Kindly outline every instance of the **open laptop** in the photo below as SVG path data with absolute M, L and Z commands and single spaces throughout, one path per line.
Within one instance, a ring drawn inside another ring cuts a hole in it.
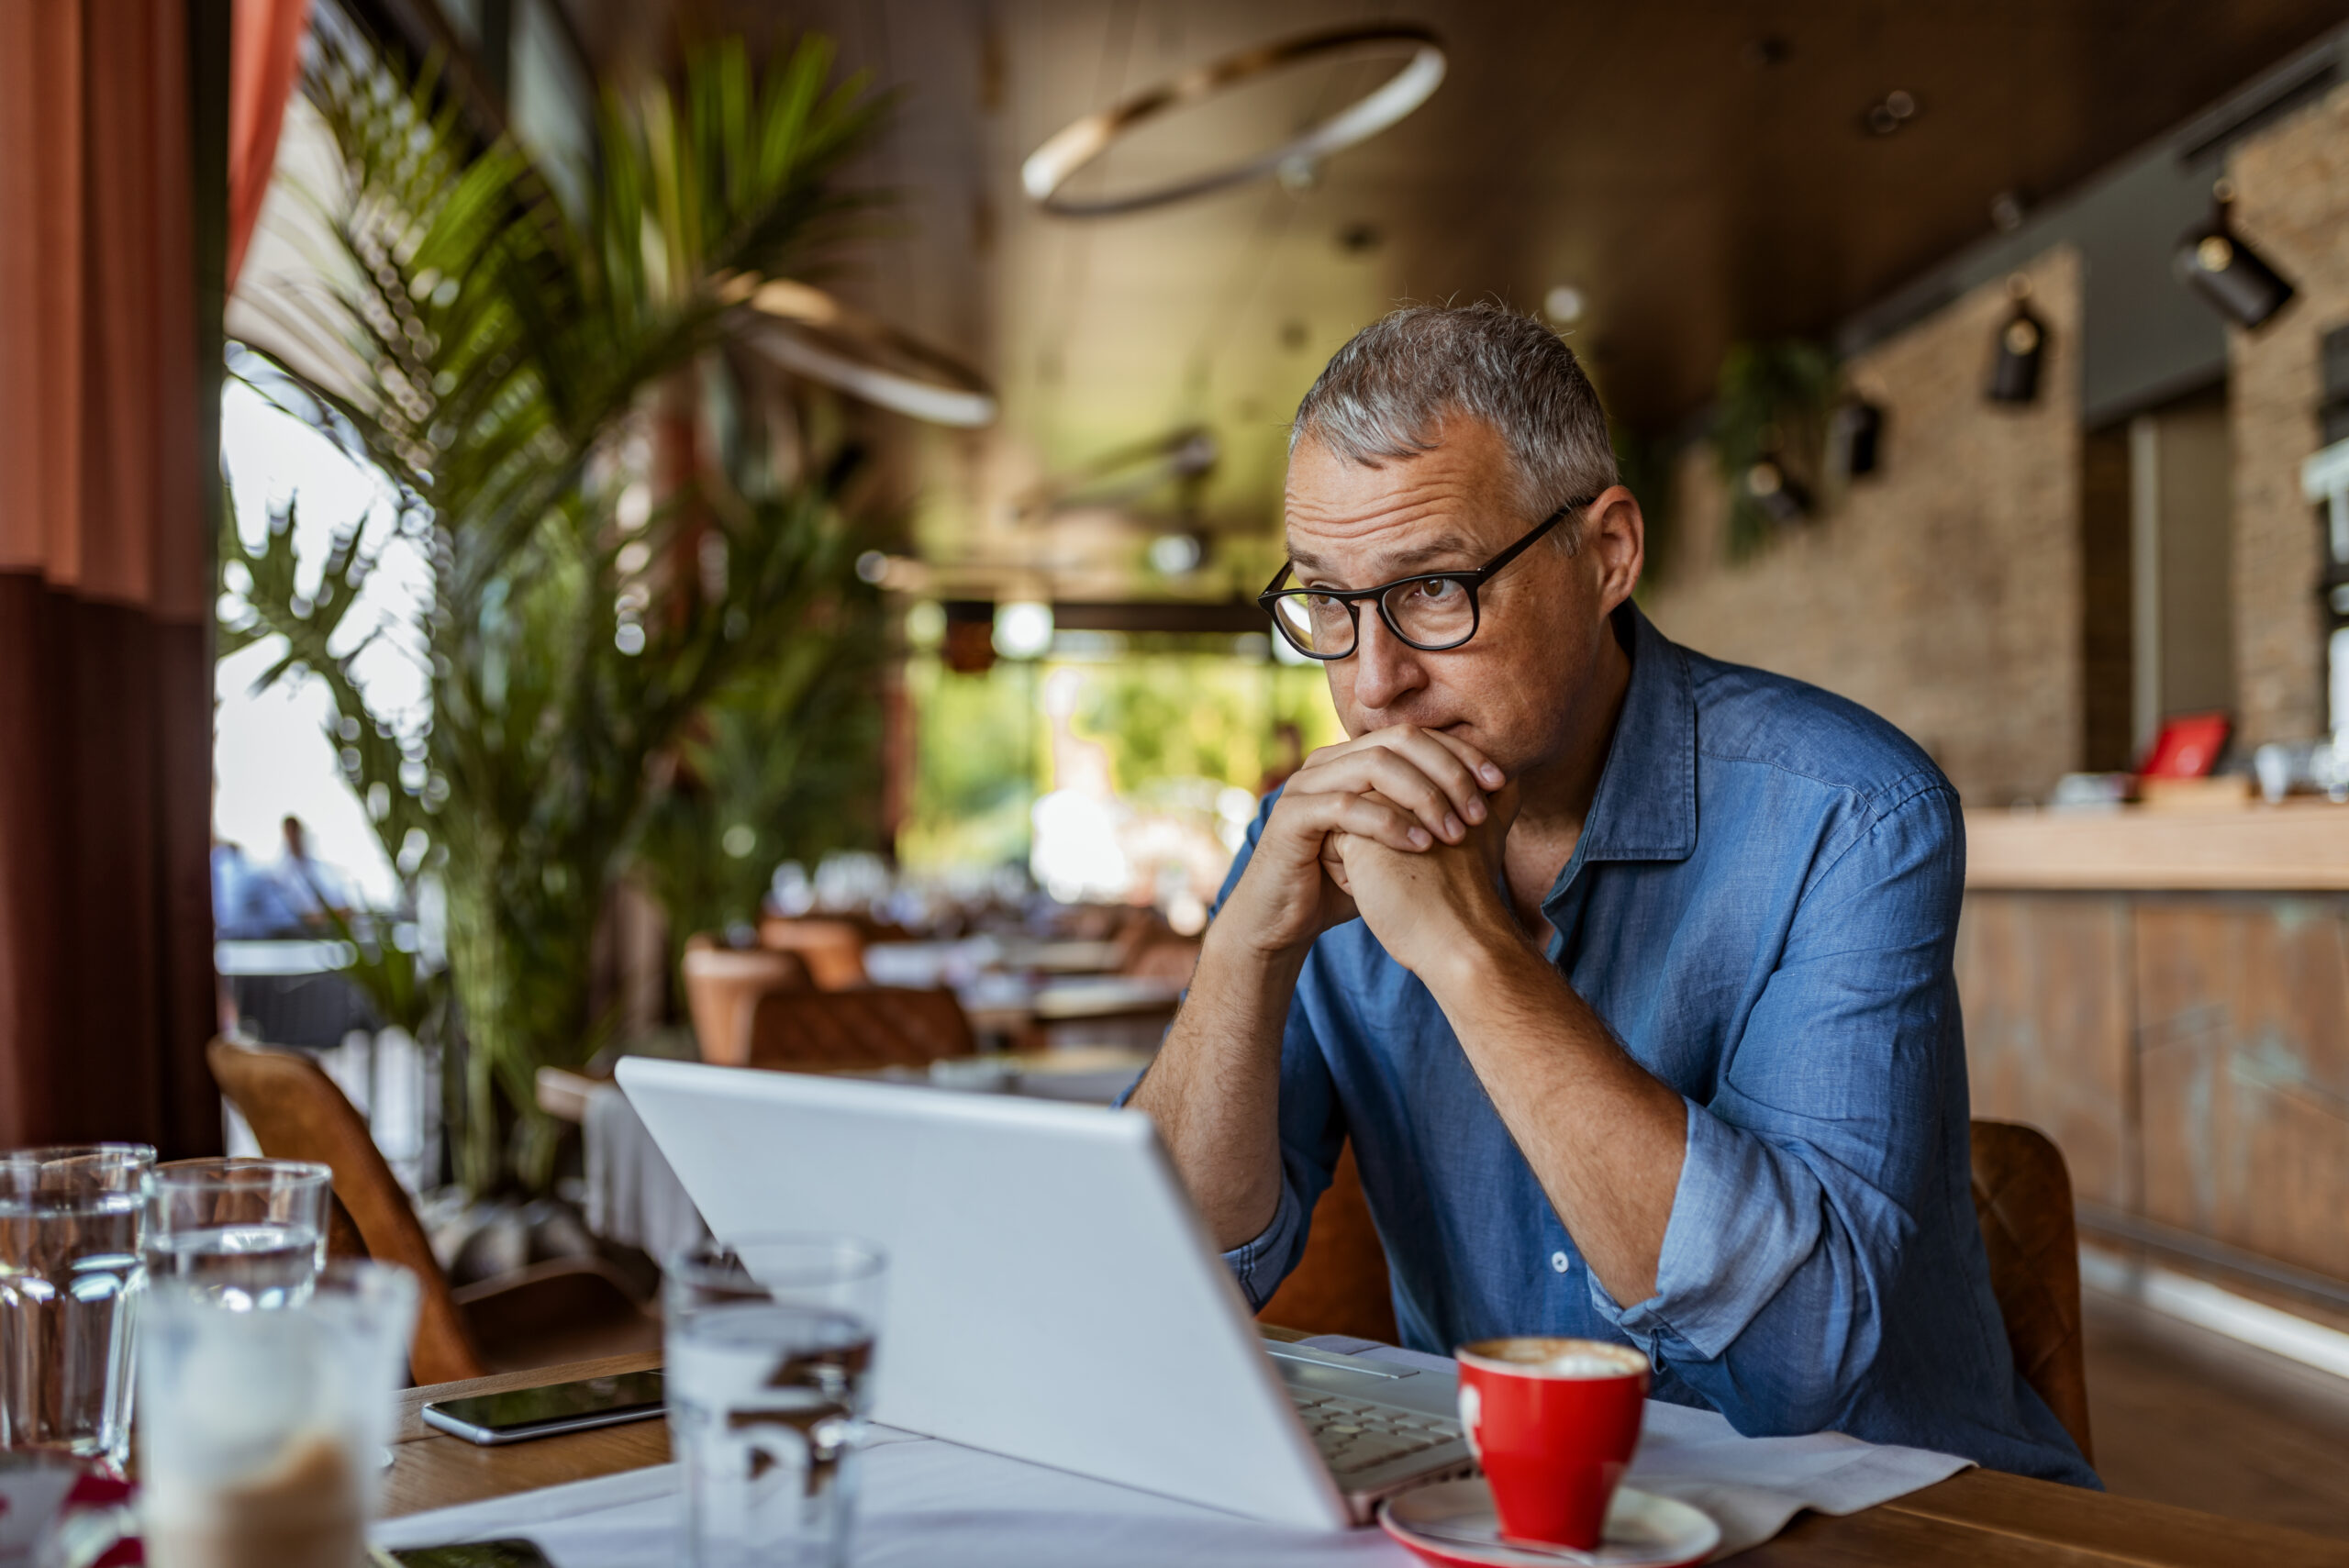
M 619 1062 L 618 1083 L 718 1239 L 779 1231 L 845 1232 L 879 1242 L 891 1262 L 877 1349 L 875 1419 L 914 1431 L 1252 1517 L 1311 1529 L 1365 1522 L 1379 1497 L 1473 1468 L 1456 1418 L 1454 1381 L 1442 1373 L 1264 1341 L 1144 1116 L 1135 1112 L 852 1080 L 633 1058 Z

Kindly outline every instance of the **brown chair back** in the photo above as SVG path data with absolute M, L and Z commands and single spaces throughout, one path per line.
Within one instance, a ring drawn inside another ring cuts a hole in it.
M 796 953 L 770 949 L 736 950 L 717 946 L 698 936 L 689 940 L 680 964 L 689 1014 L 704 1062 L 740 1066 L 748 1061 L 750 1013 L 758 996 L 767 991 L 808 988 L 810 982 L 807 967 Z
M 757 997 L 751 1009 L 746 1065 L 761 1068 L 863 1068 L 923 1065 L 942 1058 L 974 1052 L 975 1040 L 967 1018 L 952 991 L 868 986 L 858 990 L 771 991 Z
M 2069 1175 L 2060 1151 L 2038 1130 L 2014 1124 L 1976 1119 L 1971 1127 L 1972 1191 L 1994 1290 L 2016 1365 L 2093 1463 L 2085 1372 L 2076 1241 Z M 1396 1332 L 1386 1261 L 1371 1219 L 1349 1142 L 1314 1213 L 1306 1251 L 1298 1265 L 1259 1313 L 1268 1322 L 1317 1333 L 1341 1333 L 1391 1342 Z
M 265 1156 L 328 1165 L 338 1208 L 346 1212 L 369 1256 L 407 1267 L 419 1280 L 419 1313 L 410 1355 L 412 1375 L 419 1385 L 480 1376 L 486 1371 L 406 1194 L 391 1172 L 359 1114 L 323 1070 L 306 1055 L 215 1039 L 207 1050 L 208 1062 L 217 1084 L 250 1127 Z
M 2093 1463 L 2085 1370 L 2077 1250 L 2071 1188 L 2063 1154 L 2043 1133 L 2020 1124 L 1977 1119 L 1971 1124 L 1972 1195 L 1988 1262 L 1991 1281 L 2017 1369 L 2051 1408 L 2087 1459 Z
M 865 984 L 867 978 L 863 962 L 864 935 L 858 926 L 848 920 L 796 917 L 767 917 L 759 927 L 760 946 L 796 954 L 804 962 L 816 985 L 827 989 L 842 989 Z
M 1342 1334 L 1393 1344 L 1397 1334 L 1387 1262 L 1372 1220 L 1350 1140 L 1312 1216 L 1306 1250 L 1298 1263 L 1260 1311 L 1259 1317 L 1266 1322 L 1315 1334 Z

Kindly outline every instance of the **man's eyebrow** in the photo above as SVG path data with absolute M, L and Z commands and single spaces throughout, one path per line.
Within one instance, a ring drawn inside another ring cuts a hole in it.
M 1389 581 L 1445 556 L 1476 558 L 1477 545 L 1461 536 L 1448 532 L 1420 545 L 1384 553 L 1377 558 L 1392 570 L 1379 580 Z M 1293 568 L 1301 573 L 1319 572 L 1329 565 L 1325 559 L 1309 550 L 1292 550 L 1288 557 Z

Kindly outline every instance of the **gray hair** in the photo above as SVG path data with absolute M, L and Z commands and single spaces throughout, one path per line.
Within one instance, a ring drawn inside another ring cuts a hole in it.
M 1290 453 L 1309 438 L 1353 462 L 1368 466 L 1431 450 L 1446 417 L 1463 415 L 1481 420 L 1500 435 L 1510 455 L 1516 488 L 1529 521 L 1542 518 L 1567 504 L 1593 498 L 1619 481 L 1604 409 L 1572 350 L 1543 324 L 1495 303 L 1463 306 L 1419 306 L 1398 309 L 1360 331 L 1331 359 L 1299 405 L 1290 435 Z M 1582 519 L 1574 517 L 1553 533 L 1569 551 L 1578 547 Z

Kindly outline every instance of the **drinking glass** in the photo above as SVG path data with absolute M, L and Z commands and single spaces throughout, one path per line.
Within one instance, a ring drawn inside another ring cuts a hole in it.
M 146 1219 L 142 1246 L 147 1273 L 152 1281 L 177 1280 L 217 1296 L 224 1306 L 242 1309 L 300 1306 L 324 1264 L 331 1173 L 325 1164 L 256 1159 L 230 1158 L 180 1161 L 155 1166 L 145 1177 Z
M 384 1447 L 392 1440 L 417 1301 L 417 1284 L 408 1270 L 386 1263 L 339 1262 L 315 1275 L 302 1300 L 262 1311 L 201 1276 L 154 1281 L 143 1303 L 138 1376 L 140 1496 L 136 1511 L 151 1568 L 354 1568 L 366 1561 L 365 1529 L 377 1506 Z
M 146 1145 L 102 1144 L 30 1149 L 0 1154 L 0 1450 L 53 1450 L 119 1471 L 128 1455 L 130 1429 L 130 1362 L 136 1300 L 144 1284 L 139 1247 L 140 1177 L 153 1164 L 155 1151 Z
M 673 1442 L 685 1469 L 690 1568 L 841 1568 L 846 1562 L 858 1489 L 859 1450 L 868 1409 L 885 1262 L 878 1248 L 845 1237 L 761 1236 L 723 1243 L 708 1239 L 672 1258 L 665 1277 L 665 1380 Z

